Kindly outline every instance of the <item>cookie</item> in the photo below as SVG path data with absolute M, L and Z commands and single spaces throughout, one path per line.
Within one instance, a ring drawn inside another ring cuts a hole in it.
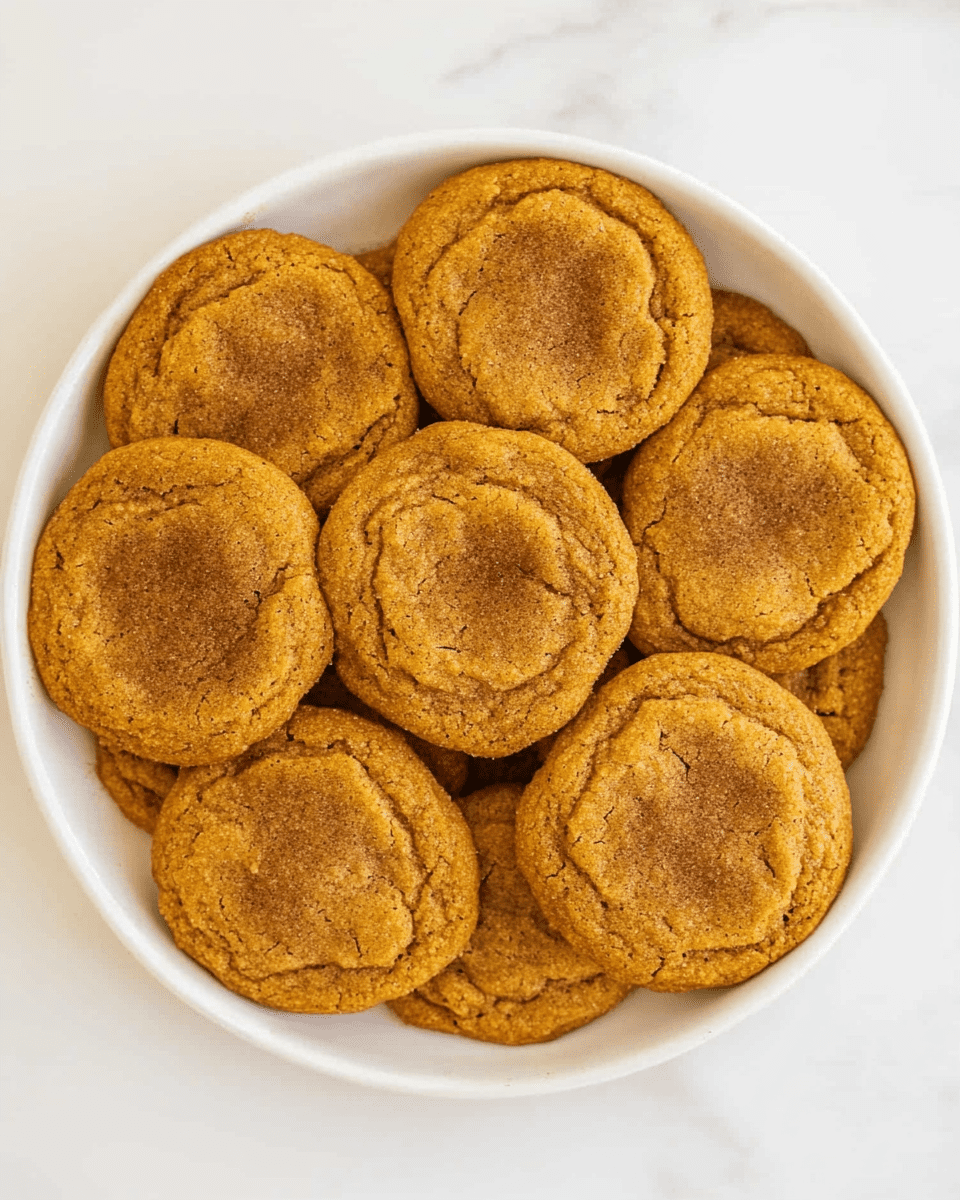
M 105 416 L 112 446 L 163 435 L 214 438 L 238 444 L 275 463 L 302 487 L 318 511 L 325 511 L 355 472 L 381 450 L 407 437 L 416 428 L 417 406 L 405 345 L 391 301 L 381 285 L 354 259 L 301 236 L 260 229 L 230 234 L 186 253 L 159 276 L 136 311 L 111 358 L 104 385 Z
M 772 675 L 773 679 L 800 699 L 822 721 L 844 769 L 849 767 L 865 746 L 874 724 L 884 681 L 884 659 L 887 640 L 887 625 L 881 612 L 861 636 L 836 654 L 802 671 L 784 675 Z
M 625 633 L 637 592 L 633 548 L 613 503 L 589 471 L 564 450 L 533 434 L 445 421 L 427 428 L 372 462 L 345 490 L 325 522 L 319 545 L 320 577 L 337 633 L 336 669 L 349 690 L 396 724 L 434 744 L 485 757 L 504 757 L 556 730 L 577 712 Z
M 319 521 L 305 496 L 282 471 L 240 447 L 217 441 L 171 438 L 139 441 L 107 453 L 74 486 L 51 518 L 36 549 L 28 625 L 39 674 L 56 705 L 115 749 L 165 764 L 196 765 L 229 759 L 281 726 L 332 656 L 332 627 L 318 584 L 314 557 Z
M 296 1012 L 356 1012 L 409 992 L 436 974 L 465 949 L 476 923 L 479 885 L 475 848 L 461 813 L 399 734 L 349 713 L 301 706 L 282 730 L 231 762 L 182 772 L 162 809 L 154 837 L 152 861 L 160 911 L 179 946 L 232 991 L 264 1005 Z
M 462 752 L 434 745 L 388 722 L 345 687 L 332 667 L 328 668 L 304 698 L 304 703 L 315 707 L 334 708 L 352 712 L 364 718 L 386 724 L 400 733 L 418 756 L 425 764 L 445 791 L 453 797 L 459 796 L 464 789 L 467 779 L 469 759 Z
M 517 816 L 517 859 L 549 923 L 617 978 L 661 992 L 732 985 L 754 975 L 805 939 L 824 916 L 842 884 L 851 848 L 850 802 L 843 771 L 822 724 L 799 700 L 754 668 L 717 654 L 664 654 L 651 657 L 623 671 L 592 698 L 578 719 L 560 735 L 550 757 L 524 792 Z
M 97 776 L 107 792 L 127 819 L 140 828 L 152 834 L 163 802 L 177 780 L 177 768 L 168 764 L 153 762 L 109 747 L 98 740 L 95 764 Z
M 535 432 L 559 444 L 583 462 L 599 461 L 631 448 L 669 419 L 699 381 L 709 356 L 712 313 L 709 286 L 701 255 L 683 227 L 646 188 L 599 169 L 559 160 L 533 159 L 483 165 L 446 180 L 418 207 L 399 233 L 391 287 L 407 338 L 415 377 L 426 399 L 443 417 Z
M 768 673 L 799 671 L 839 651 L 862 634 L 889 595 L 901 573 L 914 518 L 915 494 L 907 456 L 894 430 L 869 395 L 840 372 L 810 358 L 756 354 L 732 360 L 709 373 L 673 420 L 638 449 L 625 479 L 623 517 L 638 550 L 640 592 L 630 638 L 642 652 L 708 650 L 736 656 Z
M 735 292 L 711 289 L 714 319 L 711 350 L 707 367 L 708 371 L 733 358 L 754 354 L 782 354 L 809 357 L 809 350 L 802 336 L 759 301 Z
M 610 978 L 592 961 L 577 951 L 547 924 L 517 866 L 514 845 L 515 811 L 522 789 L 517 785 L 499 785 L 469 796 L 460 803 L 477 847 L 481 877 L 479 918 L 475 932 L 463 953 L 440 973 L 407 996 L 390 1002 L 389 1008 L 407 1024 L 512 1046 L 550 1041 L 585 1024 L 608 1011 L 628 994 L 631 987 Z
M 393 263 L 396 251 L 396 238 L 390 243 L 361 253 L 356 256 L 356 260 L 377 279 L 384 289 L 390 292 Z

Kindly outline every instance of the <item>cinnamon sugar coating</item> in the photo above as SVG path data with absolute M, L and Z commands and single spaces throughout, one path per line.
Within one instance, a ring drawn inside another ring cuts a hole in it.
M 435 744 L 486 757 L 507 756 L 562 726 L 580 707 L 628 628 L 636 591 L 633 549 L 614 505 L 589 471 L 563 450 L 534 434 L 447 421 L 427 428 L 372 463 L 342 494 L 322 530 L 318 554 L 321 580 L 337 633 L 337 671 L 351 692 L 403 728 Z
M 549 1041 L 583 1025 L 606 1012 L 626 996 L 631 987 L 606 976 L 595 962 L 578 952 L 545 921 L 515 860 L 515 812 L 523 788 L 509 784 L 490 787 L 460 801 L 477 848 L 481 881 L 478 925 L 465 951 L 446 968 L 409 995 L 390 1002 L 390 1009 L 407 1024 L 506 1045 L 521 1045 Z
M 411 991 L 443 968 L 465 948 L 477 920 L 478 877 L 475 848 L 461 813 L 398 733 L 348 713 L 301 706 L 284 728 L 234 761 L 182 772 L 162 810 L 153 842 L 153 871 L 159 892 L 159 907 L 179 947 L 214 974 L 226 987 L 261 1004 L 296 1012 L 356 1012 Z
M 112 747 L 160 763 L 195 765 L 228 759 L 280 727 L 332 656 L 332 628 L 315 573 L 316 515 L 301 490 L 277 468 L 238 446 L 210 440 L 170 438 L 141 441 L 106 453 L 71 490 L 48 523 L 36 550 L 28 623 L 31 643 L 43 683 L 57 706 Z
M 617 978 L 656 990 L 677 991 L 732 984 L 748 978 L 792 949 L 816 927 L 841 887 L 852 843 L 849 797 L 841 766 L 822 724 L 799 700 L 746 664 L 714 654 L 657 654 L 627 669 L 592 697 L 577 720 L 561 734 L 546 762 L 525 790 L 517 816 L 517 859 L 549 922 Z
M 443 417 L 535 432 L 561 445 L 585 463 L 600 460 L 630 448 L 670 418 L 701 377 L 709 354 L 712 309 L 705 265 L 690 236 L 648 190 L 600 169 L 557 160 L 532 159 L 483 165 L 443 181 L 416 210 L 399 233 L 391 287 L 404 326 L 416 381 L 427 400 Z
M 711 650 L 739 657 L 769 674 L 803 670 L 855 640 L 871 622 L 899 578 L 914 519 L 915 492 L 906 454 L 895 432 L 871 398 L 839 371 L 806 357 L 757 355 L 735 359 L 709 373 L 673 420 L 638 449 L 625 480 L 623 516 L 638 551 L 640 593 L 630 636 L 641 652 Z
M 318 511 L 325 511 L 348 480 L 375 454 L 414 432 L 418 408 L 405 345 L 390 298 L 381 285 L 354 259 L 301 236 L 264 229 L 233 233 L 188 252 L 160 274 L 131 319 L 112 357 L 103 389 L 108 434 L 114 446 L 146 438 L 175 435 L 219 439 L 245 447 L 279 466 L 302 488 Z

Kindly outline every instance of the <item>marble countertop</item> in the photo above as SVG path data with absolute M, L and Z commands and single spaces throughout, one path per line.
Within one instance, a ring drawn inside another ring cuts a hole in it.
M 751 209 L 807 253 L 854 303 L 904 376 L 936 446 L 957 525 L 960 521 L 960 357 L 957 352 L 960 257 L 960 11 L 954 2 L 750 0 L 490 0 L 466 8 L 435 0 L 284 0 L 272 6 L 221 0 L 134 5 L 114 0 L 5 0 L 3 8 L 3 372 L 0 495 L 5 513 L 28 440 L 45 400 L 84 330 L 142 263 L 194 220 L 250 185 L 322 153 L 389 135 L 440 127 L 515 125 L 584 134 L 660 158 L 710 183 Z M 820 963 L 774 1004 L 701 1048 L 645 1073 L 573 1093 L 493 1102 L 428 1100 L 367 1090 L 310 1073 L 242 1043 L 184 1007 L 133 960 L 103 923 L 60 858 L 21 772 L 6 713 L 0 733 L 3 799 L 4 1177 L 17 1200 L 94 1199 L 312 1200 L 319 1197 L 572 1196 L 802 1200 L 808 1197 L 953 1198 L 960 1184 L 956 1137 L 960 1100 L 960 946 L 958 942 L 960 719 L 955 708 L 945 748 L 921 812 L 902 853 L 852 928 Z

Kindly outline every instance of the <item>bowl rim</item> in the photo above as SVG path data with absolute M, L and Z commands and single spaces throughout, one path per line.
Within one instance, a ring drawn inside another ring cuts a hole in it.
M 863 907 L 903 844 L 930 780 L 945 733 L 953 687 L 960 619 L 955 551 L 947 501 L 929 436 L 900 376 L 859 315 L 820 269 L 794 246 L 733 199 L 672 166 L 622 147 L 572 135 L 514 127 L 447 128 L 381 139 L 322 156 L 259 183 L 190 225 L 143 266 L 92 324 L 71 357 L 40 414 L 17 479 L 7 523 L 2 562 L 2 655 L 15 742 L 32 790 L 62 855 L 102 917 L 135 958 L 190 1007 L 255 1046 L 340 1079 L 399 1092 L 454 1098 L 487 1098 L 549 1093 L 615 1079 L 666 1061 L 725 1031 L 777 997 L 826 952 Z M 933 562 L 938 604 L 937 639 L 942 651 L 925 686 L 933 716 L 922 731 L 914 771 L 882 852 L 875 856 L 852 902 L 826 919 L 812 936 L 756 979 L 766 981 L 712 1013 L 714 1019 L 612 1062 L 582 1064 L 533 1078 L 459 1081 L 446 1075 L 375 1068 L 304 1044 L 238 1012 L 218 1010 L 192 972 L 174 970 L 142 937 L 97 874 L 61 808 L 34 731 L 25 715 L 33 663 L 26 632 L 36 507 L 46 474 L 43 450 L 72 401 L 76 385 L 121 319 L 126 320 L 159 272 L 184 252 L 232 228 L 251 224 L 264 205 L 290 199 L 354 168 L 430 152 L 477 149 L 496 144 L 498 157 L 554 157 L 593 164 L 643 180 L 656 193 L 658 185 L 673 185 L 730 221 L 806 280 L 852 335 L 859 348 L 885 378 L 887 392 L 897 395 L 897 430 L 908 444 Z

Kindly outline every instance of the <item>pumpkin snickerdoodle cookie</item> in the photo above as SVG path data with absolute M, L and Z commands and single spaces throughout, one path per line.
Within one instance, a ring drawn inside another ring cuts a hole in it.
M 230 758 L 280 727 L 327 664 L 332 654 L 332 627 L 318 584 L 314 555 L 319 521 L 302 491 L 276 467 L 239 447 L 211 440 L 168 438 L 135 442 L 105 454 L 70 491 L 48 523 L 35 553 L 28 631 L 41 678 L 57 706 L 112 747 L 160 763 L 196 765 Z
M 713 326 L 708 371 L 734 358 L 754 354 L 781 354 L 808 356 L 809 350 L 803 337 L 762 303 L 750 297 L 734 292 L 712 288 L 713 314 Z
M 632 447 L 671 417 L 701 377 L 709 355 L 712 309 L 706 271 L 699 251 L 680 223 L 644 187 L 597 168 L 548 158 L 486 164 L 445 180 L 419 206 L 399 233 L 391 286 L 408 341 L 414 375 L 427 401 L 445 417 L 535 432 L 563 446 L 583 462 L 601 460 Z
M 609 977 L 547 924 L 515 862 L 515 811 L 523 788 L 515 784 L 494 786 L 465 798 L 460 803 L 477 847 L 481 877 L 479 921 L 468 946 L 448 967 L 409 995 L 390 1002 L 391 1009 L 407 1024 L 507 1045 L 521 1045 L 552 1040 L 602 1015 L 626 996 L 631 987 Z
M 232 990 L 264 1005 L 299 1012 L 356 1012 L 409 992 L 440 971 L 464 949 L 476 925 L 479 882 L 475 850 L 463 816 L 399 734 L 349 713 L 301 706 L 283 729 L 234 761 L 182 772 L 160 815 L 153 843 L 153 873 L 159 889 L 159 908 L 179 946 Z
M 328 508 L 349 478 L 375 454 L 414 432 L 418 410 L 406 348 L 388 293 L 356 260 L 304 237 L 261 229 L 230 234 L 186 253 L 160 275 L 132 317 L 113 354 L 103 389 L 108 434 L 114 446 L 146 438 L 175 435 L 219 439 L 240 445 L 275 463 L 301 486 L 319 512 Z
M 324 525 L 318 551 L 321 582 L 331 610 L 337 637 L 336 669 L 350 691 L 397 724 L 428 741 L 485 757 L 504 757 L 556 730 L 577 712 L 626 632 L 636 595 L 635 559 L 630 539 L 611 500 L 589 471 L 563 449 L 533 434 L 456 422 L 434 424 L 375 460 L 344 491 Z
M 802 671 L 772 676 L 775 681 L 795 695 L 819 717 L 828 733 L 843 767 L 848 768 L 863 749 L 870 735 L 876 717 L 884 680 L 884 659 L 887 640 L 887 627 L 884 615 L 880 612 L 861 636 L 837 653 Z
M 167 764 L 155 762 L 111 748 L 98 740 L 96 755 L 96 768 L 97 776 L 107 792 L 127 819 L 148 833 L 153 833 L 162 804 L 177 780 L 177 768 Z
M 637 548 L 641 592 L 629 637 L 642 652 L 708 650 L 734 655 L 770 674 L 799 671 L 837 652 L 864 632 L 898 581 L 913 525 L 915 494 L 907 456 L 895 432 L 872 399 L 841 372 L 807 357 L 757 355 L 733 359 L 707 375 L 679 413 L 637 450 L 624 483 L 624 520 Z
M 841 886 L 851 850 L 850 798 L 840 764 L 821 722 L 798 700 L 754 668 L 717 654 L 660 654 L 626 669 L 591 699 L 578 719 L 561 734 L 549 758 L 525 790 L 517 815 L 517 858 L 547 919 L 577 947 L 618 978 L 655 990 L 676 991 L 733 984 L 753 975 L 803 941 L 822 919 Z

